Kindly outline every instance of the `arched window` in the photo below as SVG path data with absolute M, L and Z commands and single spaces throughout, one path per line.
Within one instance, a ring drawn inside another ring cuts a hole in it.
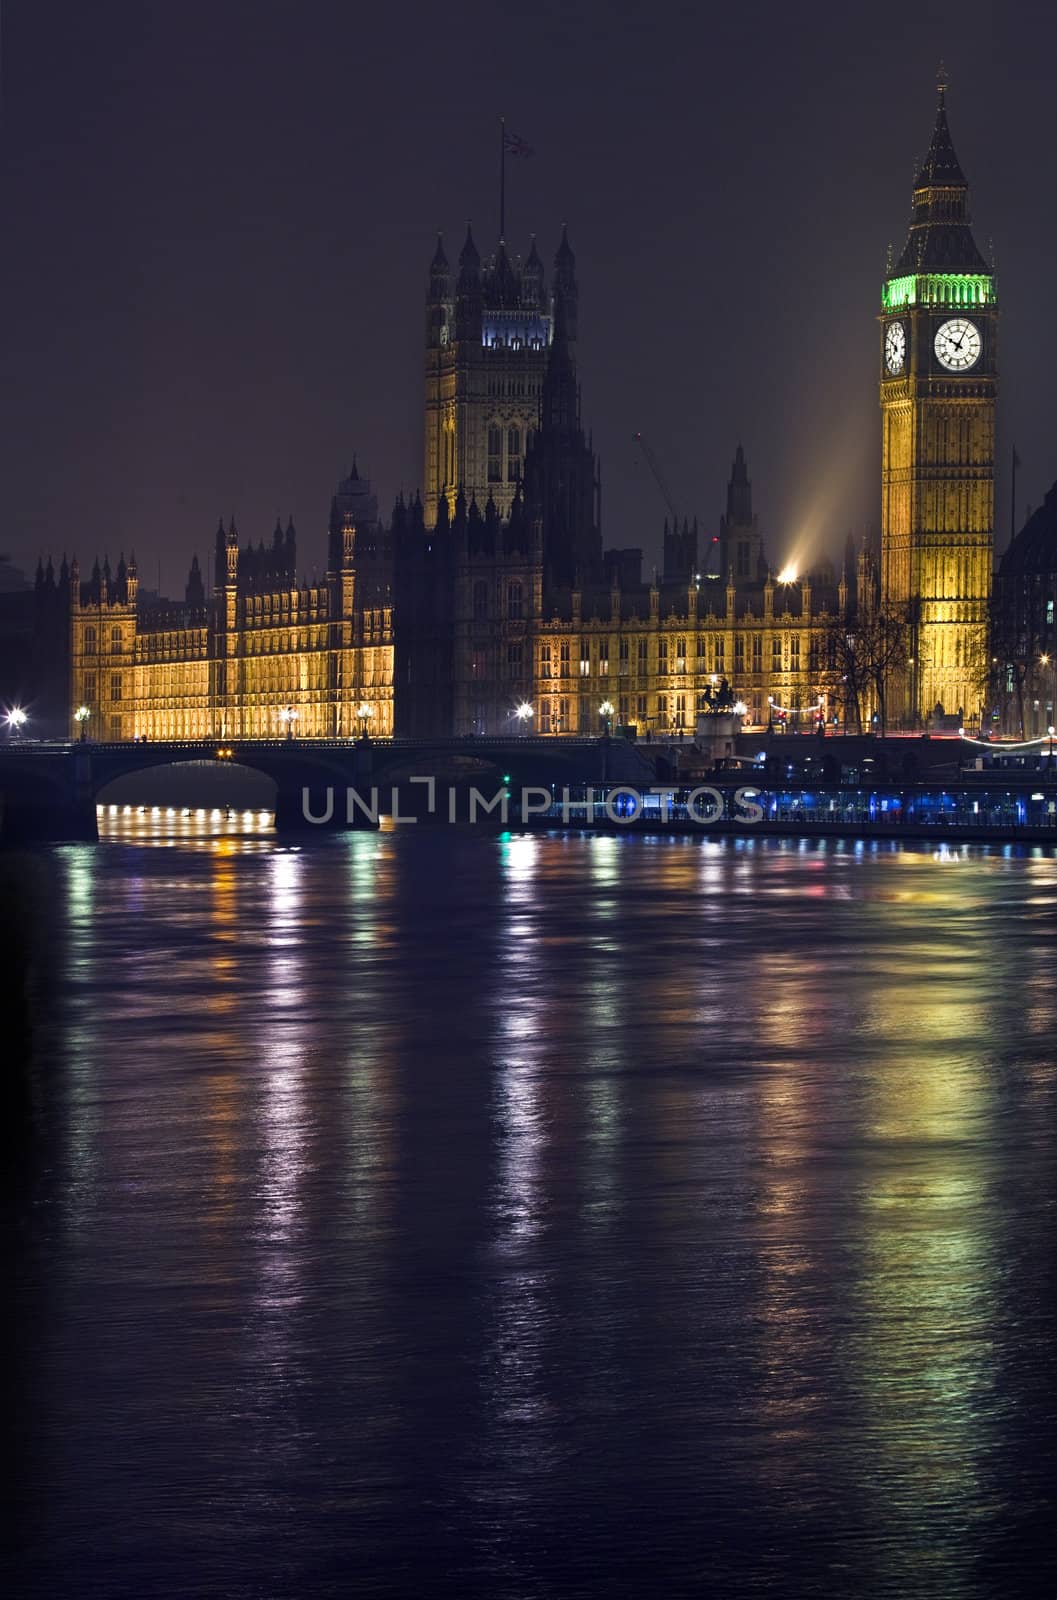
M 112 653 L 120 653 L 122 646 L 122 632 L 120 627 L 116 626 L 111 629 L 110 639 Z
M 97 635 L 95 626 L 87 625 L 84 631 L 84 653 L 89 654 L 95 654 L 97 645 Z
M 521 474 L 521 431 L 519 427 L 512 426 L 507 429 L 507 482 L 520 482 Z
M 522 588 L 520 581 L 511 581 L 507 587 L 507 616 L 509 620 L 521 620 L 523 603 Z
M 488 583 L 484 580 L 479 580 L 474 583 L 473 590 L 473 620 L 478 621 L 486 620 L 488 616 Z
M 502 481 L 502 430 L 497 424 L 489 425 L 487 439 L 488 449 L 487 478 L 489 483 Z

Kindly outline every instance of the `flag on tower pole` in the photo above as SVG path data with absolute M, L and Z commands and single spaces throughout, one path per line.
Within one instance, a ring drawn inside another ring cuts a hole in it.
M 500 178 L 500 223 L 499 236 L 501 241 L 505 239 L 505 165 L 507 154 L 520 158 L 528 158 L 534 154 L 532 147 L 519 135 L 507 131 L 505 117 L 500 117 L 501 145 Z

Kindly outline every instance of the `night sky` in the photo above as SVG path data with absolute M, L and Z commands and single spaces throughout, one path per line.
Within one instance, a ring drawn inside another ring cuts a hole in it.
M 497 239 L 497 115 L 537 152 L 509 166 L 507 230 L 512 249 L 526 249 L 532 229 L 548 264 L 567 218 L 581 278 L 580 364 L 585 416 L 602 459 L 604 540 L 658 552 L 663 503 L 630 439 L 639 428 L 650 438 L 678 505 L 714 528 L 735 443 L 744 441 L 769 552 L 778 560 L 795 544 L 831 550 L 878 518 L 877 322 L 886 245 L 904 240 L 913 172 L 932 131 L 937 61 L 946 59 L 952 136 L 970 182 L 977 243 L 995 240 L 1002 311 L 999 452 L 1004 464 L 1014 439 L 1021 455 L 1020 504 L 1036 503 L 1057 474 L 1054 154 L 1057 149 L 1057 22 L 1053 8 L 975 4 L 885 5 L 478 4 L 214 3 L 180 0 L 35 5 L 8 1 L 3 12 L 3 490 L 0 547 L 25 567 L 40 553 L 138 551 L 142 582 L 180 593 L 191 552 L 208 552 L 218 516 L 235 513 L 243 537 L 269 537 L 277 515 L 296 517 L 304 567 L 322 566 L 329 496 L 356 452 L 385 505 L 419 482 L 425 278 L 438 226 L 454 259 L 469 216 L 482 252 Z M 1010 483 L 1003 469 L 998 482 L 998 543 L 1008 536 Z

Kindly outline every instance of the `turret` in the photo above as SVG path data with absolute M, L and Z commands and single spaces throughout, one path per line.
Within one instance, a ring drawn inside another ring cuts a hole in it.
M 226 565 L 225 582 L 229 587 L 237 585 L 238 579 L 239 553 L 238 534 L 234 518 L 232 515 L 226 537 Z
M 727 488 L 725 514 L 720 517 L 719 571 L 728 571 L 732 568 L 738 580 L 761 581 L 765 571 L 762 567 L 762 547 L 757 518 L 753 510 L 751 481 L 748 474 L 746 457 L 740 441 L 737 447 Z
M 571 346 L 575 346 L 578 330 L 578 287 L 575 269 L 575 257 L 568 239 L 567 226 L 563 224 L 562 237 L 554 262 L 553 288 L 556 303 L 560 294 L 563 303 L 566 322 L 566 334 Z
M 543 308 L 544 288 L 544 266 L 537 249 L 536 237 L 533 233 L 529 253 L 522 269 L 521 277 L 522 291 L 522 303 L 526 309 L 538 310 Z
M 521 300 L 520 284 L 509 257 L 505 243 L 501 240 L 498 246 L 494 266 L 489 276 L 489 310 L 516 310 L 520 308 Z
M 456 340 L 468 340 L 477 344 L 481 337 L 482 304 L 480 268 L 480 257 L 473 239 L 471 228 L 468 224 L 466 239 L 459 257 L 459 270 L 456 288 L 455 318 L 456 322 Z
M 555 291 L 552 340 L 541 395 L 540 410 L 541 428 L 556 432 L 571 432 L 579 428 L 579 393 L 568 330 L 567 310 L 564 289 L 558 287 Z
M 450 321 L 453 308 L 451 271 L 443 246 L 442 234 L 438 233 L 436 249 L 431 263 L 427 301 L 427 346 L 432 349 L 440 348 L 446 342 L 450 332 Z
M 195 554 L 192 559 L 185 588 L 185 601 L 188 607 L 196 610 L 204 608 L 205 603 L 205 590 L 198 556 Z
M 222 518 L 221 517 L 216 533 L 214 543 L 214 567 L 213 576 L 214 586 L 216 590 L 222 589 L 226 580 L 226 534 Z

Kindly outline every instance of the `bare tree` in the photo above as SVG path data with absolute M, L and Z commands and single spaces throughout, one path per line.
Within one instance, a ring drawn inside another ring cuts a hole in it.
M 911 633 L 909 609 L 904 605 L 880 604 L 861 609 L 850 619 L 837 616 L 827 619 L 822 646 L 824 663 L 823 685 L 842 702 L 846 727 L 851 721 L 860 733 L 872 710 L 876 711 L 879 729 L 883 735 L 887 728 L 890 697 L 895 685 L 904 678 L 911 663 Z
M 909 606 L 885 603 L 872 608 L 860 620 L 863 627 L 863 640 L 868 660 L 867 670 L 878 714 L 879 730 L 882 735 L 887 731 L 890 691 L 895 683 L 904 681 L 911 661 L 911 614 Z

